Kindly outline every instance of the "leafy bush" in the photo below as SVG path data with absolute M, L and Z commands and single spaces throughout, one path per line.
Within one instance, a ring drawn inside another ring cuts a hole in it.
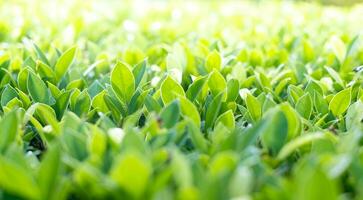
M 363 120 L 363 87 L 362 73 L 363 51 L 359 36 L 362 7 L 345 8 L 324 7 L 314 4 L 283 2 L 268 2 L 261 4 L 242 2 L 191 2 L 183 3 L 151 2 L 143 4 L 131 2 L 66 1 L 61 4 L 56 1 L 36 2 L 20 1 L 0 2 L 0 56 L 0 199 L 280 199 L 363 199 L 363 150 L 362 146 Z

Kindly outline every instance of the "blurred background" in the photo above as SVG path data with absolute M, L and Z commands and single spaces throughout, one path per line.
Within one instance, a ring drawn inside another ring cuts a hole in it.
M 324 4 L 329 4 L 342 5 L 346 6 L 353 5 L 357 3 L 362 3 L 363 1 L 363 0 L 304 0 L 307 1 L 312 1 Z
M 318 3 L 324 5 L 329 5 L 346 6 L 351 6 L 359 3 L 363 3 L 363 0 L 280 0 L 283 1 L 287 1 L 298 2 L 296 1 L 305 2 L 309 2 Z M 265 2 L 270 0 L 256 0 L 254 1 L 261 2 Z
M 283 38 L 291 42 L 296 38 L 305 38 L 318 46 L 325 43 L 324 39 L 331 35 L 338 35 L 346 42 L 362 32 L 359 22 L 363 20 L 363 0 L 195 0 L 64 0 L 0 0 L 0 54 L 6 51 L 21 55 L 17 52 L 24 47 L 31 49 L 33 42 L 43 49 L 51 49 L 55 47 L 62 49 L 66 49 L 75 44 L 81 47 L 91 49 L 89 57 L 95 57 L 102 52 L 106 52 L 112 56 L 116 56 L 127 48 L 135 48 L 146 49 L 156 43 L 170 44 L 182 38 L 189 38 L 190 41 L 196 38 L 213 38 L 224 41 L 232 47 L 253 46 L 271 43 L 270 35 L 283 35 L 287 31 L 292 38 Z M 226 20 L 230 23 L 219 23 Z M 277 43 L 281 38 L 275 38 Z

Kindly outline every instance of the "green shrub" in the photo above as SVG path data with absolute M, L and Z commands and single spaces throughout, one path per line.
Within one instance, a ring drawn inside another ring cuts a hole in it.
M 363 84 L 362 75 L 363 51 L 359 34 L 363 17 L 361 7 L 342 8 L 325 7 L 315 4 L 284 2 L 268 2 L 261 4 L 246 2 L 189 2 L 185 3 L 159 2 L 140 3 L 111 1 L 61 1 L 20 1 L 0 1 L 0 27 L 6 27 L 0 31 L 0 199 L 245 199 L 363 199 L 363 150 L 362 146 L 363 120 Z

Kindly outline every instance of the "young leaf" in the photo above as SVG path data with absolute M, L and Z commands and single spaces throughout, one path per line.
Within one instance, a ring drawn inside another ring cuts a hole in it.
M 301 97 L 300 97 L 295 106 L 296 110 L 300 115 L 306 119 L 309 119 L 312 112 L 313 107 L 313 103 L 311 97 L 309 93 L 306 93 L 306 94 Z
M 247 94 L 246 99 L 246 105 L 249 112 L 251 116 L 254 121 L 258 121 L 261 117 L 262 113 L 262 108 L 261 104 L 258 99 L 251 95 L 252 94 Z
M 6 85 L 1 96 L 1 105 L 2 107 L 8 105 L 6 104 L 14 98 L 18 97 L 17 91 L 10 85 L 8 85 L 10 84 Z
M 199 125 L 198 127 L 193 121 L 188 121 L 188 128 L 190 135 L 191 139 L 193 143 L 196 147 L 197 148 L 202 152 L 206 152 L 208 147 L 207 141 L 203 136 L 203 135 L 199 129 Z
M 43 62 L 49 66 L 50 64 L 48 60 L 40 48 L 34 43 L 33 44 L 33 45 L 39 59 Z
M 221 68 L 222 63 L 222 59 L 220 55 L 217 51 L 214 50 L 213 52 L 209 53 L 207 57 L 205 62 L 205 66 L 207 70 L 207 72 L 210 72 L 215 69 L 219 71 Z
M 37 199 L 40 195 L 40 191 L 38 186 L 31 173 L 20 163 L 14 161 L 4 156 L 0 155 L 0 186 L 3 191 L 7 191 L 9 193 L 15 194 L 26 199 Z
M 91 104 L 93 108 L 94 108 L 101 112 L 106 113 L 107 113 L 109 109 L 108 108 L 104 99 L 104 97 L 106 93 L 106 92 L 104 89 L 103 91 L 96 95 L 94 97 L 92 100 Z
M 7 149 L 10 145 L 14 143 L 18 133 L 18 122 L 17 115 L 16 111 L 12 111 L 3 117 L 0 121 L 0 139 L 1 137 L 0 144 L 0 153 Z
M 53 106 L 52 106 L 57 116 L 57 118 L 59 121 L 62 117 L 69 104 L 70 97 L 72 93 L 71 91 L 65 91 L 57 97 L 56 102 Z
M 88 90 L 83 90 L 77 98 L 76 103 L 74 107 L 75 108 L 74 112 L 79 116 L 86 115 L 88 112 L 90 108 L 91 104 L 91 99 L 87 91 Z
M 261 138 L 262 144 L 266 147 L 271 151 L 273 155 L 277 155 L 277 154 L 284 145 L 287 139 L 288 133 L 288 124 L 286 117 L 283 112 L 279 109 L 273 109 L 268 112 L 261 123 L 260 121 L 258 126 L 260 126 L 265 127 L 257 130 L 262 132 L 260 133 L 255 133 L 261 135 Z
M 58 83 L 64 75 L 72 64 L 77 51 L 77 47 L 74 46 L 67 50 L 62 54 L 60 58 L 58 58 L 57 62 L 55 65 L 54 70 L 57 80 Z
M 336 82 L 342 86 L 344 86 L 344 83 L 339 74 L 333 69 L 329 67 L 325 67 L 326 70 L 329 74 Z
M 180 101 L 181 112 L 184 118 L 188 118 L 192 120 L 198 128 L 201 124 L 201 121 L 199 113 L 197 109 L 194 104 L 185 97 L 181 97 L 183 96 L 179 97 Z
M 194 81 L 189 87 L 186 93 L 186 97 L 187 96 L 189 100 L 194 101 L 200 93 L 204 86 L 207 80 L 207 76 L 200 78 Z
M 234 79 L 230 79 L 227 84 L 227 99 L 226 101 L 228 102 L 235 101 L 237 98 L 239 94 L 239 84 L 238 80 Z
M 153 111 L 158 112 L 161 110 L 161 106 L 160 105 L 152 96 L 148 95 L 147 95 L 145 99 L 145 106 L 149 112 Z
M 17 81 L 18 84 L 18 88 L 24 92 L 27 92 L 27 80 L 29 72 L 29 68 L 27 67 L 23 68 L 22 68 L 18 74 Z
M 317 92 L 312 93 L 314 94 L 314 104 L 315 108 L 319 113 L 324 114 L 328 113 L 329 111 L 328 104 L 327 102 L 321 94 Z
M 288 88 L 288 97 L 290 101 L 292 104 L 296 104 L 299 98 L 304 95 L 304 91 L 302 89 L 298 87 L 293 85 L 289 85 Z
M 46 86 L 44 82 L 36 75 L 35 74 L 30 72 L 28 75 L 27 88 L 30 95 L 33 100 L 33 101 L 43 103 L 50 105 L 51 105 L 54 103 L 54 99 L 51 94 L 49 90 Z
M 185 96 L 185 93 L 182 87 L 173 79 L 169 76 L 168 75 L 161 85 L 161 97 L 163 101 L 164 104 L 168 104 L 169 103 L 178 97 L 179 95 L 184 96 Z
M 319 93 L 321 96 L 323 93 L 323 91 L 319 84 L 314 81 L 315 80 L 310 80 L 308 84 L 305 89 L 305 92 L 308 92 L 312 98 L 313 94 L 314 96 L 314 92 Z
M 129 67 L 126 63 L 121 62 L 117 62 L 113 69 L 111 73 L 111 85 L 113 90 L 120 100 L 121 100 L 127 103 L 129 102 L 135 90 L 135 79 Z
M 227 84 L 224 77 L 223 76 L 219 71 L 215 70 L 213 70 L 209 76 L 208 83 L 208 85 L 211 91 L 214 96 L 218 95 L 218 94 L 226 89 L 227 85 Z
M 277 157 L 277 159 L 282 160 L 283 160 L 296 150 L 302 146 L 307 144 L 311 144 L 314 141 L 319 140 L 326 139 L 330 138 L 326 135 L 328 134 L 317 132 L 319 133 L 311 133 L 300 136 L 288 143 L 282 148 Z
M 53 196 L 57 186 L 57 183 L 59 180 L 60 173 L 62 165 L 61 160 L 61 153 L 60 146 L 58 145 L 54 145 L 50 147 L 50 148 L 47 152 L 42 160 L 38 173 L 39 184 L 42 192 L 42 196 L 44 199 L 48 199 L 52 196 Z
M 67 71 L 74 61 L 75 56 L 76 54 L 77 48 L 78 47 L 74 46 L 64 52 L 61 56 L 57 61 L 55 65 L 55 69 L 54 69 L 57 80 L 58 83 Z
M 233 111 L 231 110 L 229 110 L 219 116 L 216 121 L 216 124 L 221 123 L 226 127 L 230 129 L 231 130 L 233 130 L 235 127 L 235 119 L 233 113 Z
M 135 78 L 135 88 L 137 88 L 142 80 L 144 76 L 146 69 L 147 61 L 145 58 L 145 60 L 136 65 L 133 69 L 132 72 Z
M 161 111 L 160 116 L 162 120 L 163 124 L 166 128 L 172 128 L 178 121 L 180 116 L 180 112 L 179 101 L 175 100 L 169 104 Z
M 330 48 L 338 59 L 339 59 L 340 63 L 343 63 L 347 51 L 346 50 L 346 46 L 344 42 L 342 41 L 340 37 L 333 35 L 328 41 L 327 46 L 328 44 L 328 48 Z
M 210 128 L 211 128 L 218 116 L 221 108 L 222 101 L 223 95 L 224 97 L 224 92 L 222 92 L 215 97 L 214 97 L 212 101 L 208 106 L 206 114 L 206 118 L 205 123 L 206 130 Z
M 55 84 L 56 80 L 56 76 L 52 69 L 46 64 L 40 61 L 37 61 L 36 68 L 37 72 L 44 81 L 48 81 Z
M 348 110 L 345 119 L 346 123 L 346 127 L 348 131 L 352 130 L 363 130 L 363 122 L 362 124 L 363 116 L 363 105 L 362 101 L 358 100 L 358 101 L 351 105 Z
M 331 100 L 329 104 L 329 110 L 331 110 L 334 115 L 338 117 L 339 116 L 343 114 L 348 108 L 350 104 L 351 100 L 351 88 L 347 88 L 337 93 Z
M 151 167 L 148 162 L 144 159 L 138 154 L 134 153 L 127 153 L 121 157 L 118 161 L 114 163 L 114 165 L 111 170 L 110 175 L 112 180 L 113 180 L 122 188 L 136 199 L 140 198 L 143 194 L 149 181 L 152 172 Z
M 291 139 L 295 137 L 300 134 L 302 129 L 302 125 L 301 120 L 297 112 L 288 103 L 282 103 L 280 107 L 281 109 L 284 113 L 285 114 L 288 126 L 288 139 Z

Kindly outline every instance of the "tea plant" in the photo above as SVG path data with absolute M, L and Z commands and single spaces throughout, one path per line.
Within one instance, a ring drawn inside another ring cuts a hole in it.
M 118 1 L 101 2 L 65 1 L 63 10 L 52 10 L 59 2 L 0 1 L 0 69 L 0 199 L 266 199 L 363 199 L 363 75 L 363 49 L 359 32 L 363 9 L 358 6 L 349 8 L 325 7 L 315 4 L 270 1 L 262 3 L 240 2 L 195 2 L 179 3 L 151 2 L 143 4 L 128 2 L 121 5 Z

